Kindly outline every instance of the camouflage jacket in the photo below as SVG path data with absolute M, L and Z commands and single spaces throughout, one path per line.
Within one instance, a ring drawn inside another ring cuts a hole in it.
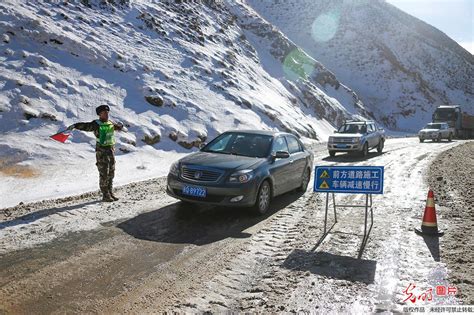
M 96 120 L 93 121 L 89 122 L 82 122 L 74 124 L 74 128 L 83 131 L 93 132 L 97 140 L 99 137 L 99 127 L 100 127 Z M 119 130 L 119 131 L 123 129 L 123 126 L 112 122 L 113 126 L 114 126 L 114 130 Z M 95 147 L 100 148 L 105 148 L 98 145 Z M 113 149 L 113 146 L 110 147 Z

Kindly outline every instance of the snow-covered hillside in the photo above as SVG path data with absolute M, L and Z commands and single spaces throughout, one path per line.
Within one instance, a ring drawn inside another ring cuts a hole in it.
M 0 177 L 0 194 L 10 198 L 2 200 L 0 206 L 28 199 L 95 189 L 97 184 L 94 162 L 94 139 L 92 134 L 75 131 L 69 143 L 59 144 L 47 137 L 74 122 L 95 120 L 95 107 L 104 103 L 110 104 L 112 119 L 123 121 L 129 131 L 118 135 L 118 183 L 165 174 L 171 161 L 181 154 L 191 152 L 203 142 L 228 129 L 281 129 L 300 135 L 305 141 L 326 140 L 334 125 L 351 116 L 371 116 L 357 96 L 321 64 L 310 57 L 244 4 L 231 0 L 225 2 L 209 0 L 197 1 L 41 1 L 27 2 L 11 0 L 0 2 Z
M 337 77 L 356 91 L 368 109 L 374 113 L 377 120 L 394 129 L 414 131 L 430 120 L 435 107 L 442 104 L 458 104 L 463 106 L 466 111 L 474 113 L 474 56 L 467 51 L 439 30 L 403 12 L 382 0 L 246 0 L 255 10 L 314 58 L 318 60 L 335 73 Z

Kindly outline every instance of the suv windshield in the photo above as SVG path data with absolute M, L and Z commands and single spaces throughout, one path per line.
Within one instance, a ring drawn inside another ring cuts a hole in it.
M 430 123 L 426 125 L 425 128 L 426 129 L 441 129 L 442 124 L 441 126 L 441 124 L 436 124 Z
M 367 126 L 364 124 L 345 124 L 339 128 L 338 133 L 366 133 L 367 131 Z
M 237 155 L 260 158 L 267 157 L 269 153 L 273 137 L 265 135 L 244 133 L 234 133 L 224 133 L 216 138 L 203 148 L 200 151 L 207 152 Z

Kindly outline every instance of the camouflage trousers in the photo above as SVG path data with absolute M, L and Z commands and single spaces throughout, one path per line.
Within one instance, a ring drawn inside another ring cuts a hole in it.
M 99 183 L 100 189 L 103 194 L 111 193 L 113 188 L 113 180 L 115 173 L 115 162 L 114 151 L 113 147 L 99 147 L 99 145 L 96 149 L 96 163 L 99 173 Z

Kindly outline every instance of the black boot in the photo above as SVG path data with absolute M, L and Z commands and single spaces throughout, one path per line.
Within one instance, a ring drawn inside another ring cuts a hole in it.
M 112 202 L 116 200 L 114 199 L 113 199 L 110 193 L 106 187 L 101 187 L 102 197 L 103 195 L 102 201 L 105 202 Z
M 114 201 L 118 201 L 120 199 L 113 194 L 113 190 L 112 186 L 109 186 L 108 188 L 108 192 L 110 196 Z
M 106 192 L 108 193 L 104 193 L 103 196 L 102 201 L 105 202 L 113 202 L 116 200 L 109 194 L 111 193 Z

